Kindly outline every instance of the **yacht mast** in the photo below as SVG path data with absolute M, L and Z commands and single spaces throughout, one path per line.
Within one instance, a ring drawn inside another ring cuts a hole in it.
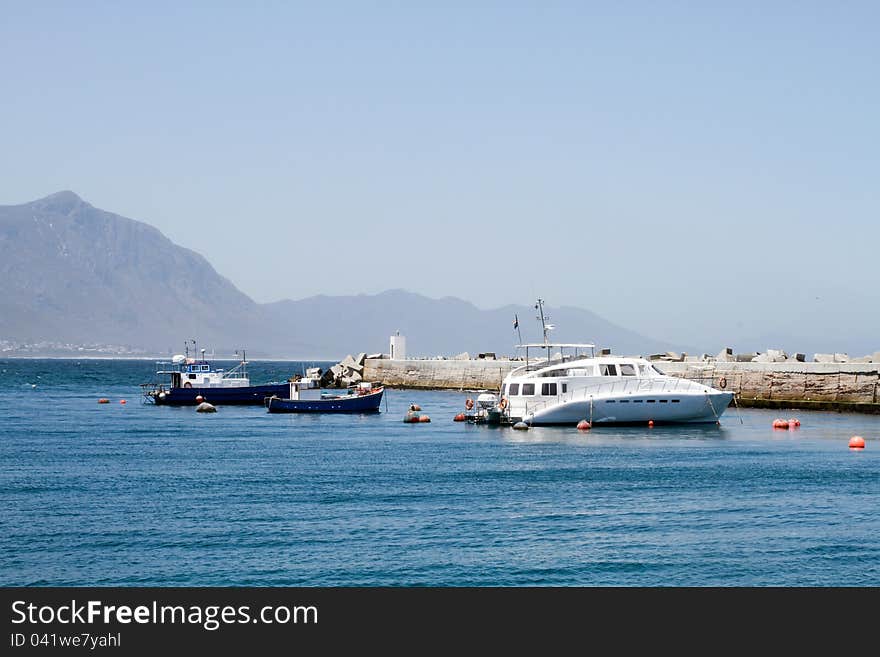
M 549 331 L 552 330 L 553 326 L 546 323 L 550 318 L 544 315 L 543 306 L 544 300 L 538 297 L 535 309 L 539 311 L 539 315 L 537 318 L 542 322 L 543 340 L 546 346 L 548 343 Z

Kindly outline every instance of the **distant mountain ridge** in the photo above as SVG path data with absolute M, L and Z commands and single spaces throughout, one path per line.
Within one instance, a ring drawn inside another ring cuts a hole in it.
M 376 295 L 322 296 L 259 305 L 218 273 L 202 255 L 175 244 L 153 226 L 95 208 L 72 192 L 63 191 L 26 204 L 0 207 L 0 275 L 5 284 L 0 301 L 0 339 L 26 342 L 105 343 L 125 345 L 158 354 L 180 350 L 185 339 L 196 338 L 204 347 L 229 354 L 244 346 L 252 356 L 336 358 L 353 351 L 387 352 L 389 335 L 397 330 L 407 336 L 409 354 L 426 356 L 493 351 L 512 355 L 517 341 L 512 321 L 517 314 L 524 341 L 538 339 L 533 308 L 515 305 L 486 311 L 457 298 L 431 299 L 405 290 L 390 290 Z M 547 308 L 559 330 L 552 335 L 558 341 L 593 341 L 618 353 L 645 353 L 665 350 L 670 346 L 619 327 L 588 311 L 570 307 Z
M 518 341 L 513 325 L 514 318 L 518 317 L 523 341 L 539 341 L 541 337 L 535 311 L 532 307 L 510 305 L 490 310 L 482 310 L 467 301 L 452 297 L 433 299 L 397 288 L 377 294 L 332 297 L 316 296 L 296 301 L 286 300 L 266 305 L 283 326 L 306 326 L 311 323 L 321 328 L 321 333 L 330 344 L 360 344 L 367 351 L 388 352 L 389 335 L 398 330 L 407 337 L 408 354 L 421 356 L 452 355 L 467 351 L 473 356 L 488 351 L 513 355 Z M 546 310 L 559 329 L 550 336 L 556 341 L 577 342 L 591 341 L 600 346 L 611 347 L 615 353 L 644 353 L 669 350 L 669 346 L 613 324 L 586 310 L 570 307 L 550 308 Z M 312 341 L 318 338 L 307 334 L 302 338 Z M 346 322 L 339 322 L 340 310 Z M 352 335 L 352 327 L 356 327 L 356 340 Z

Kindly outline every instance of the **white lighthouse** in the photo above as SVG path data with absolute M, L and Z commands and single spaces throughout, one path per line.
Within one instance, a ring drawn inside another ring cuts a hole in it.
M 390 336 L 390 359 L 397 359 L 401 360 L 406 359 L 406 341 L 405 336 L 401 336 L 399 329 L 395 335 Z

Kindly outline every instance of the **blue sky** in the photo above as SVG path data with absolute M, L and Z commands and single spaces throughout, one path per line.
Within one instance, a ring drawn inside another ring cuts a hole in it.
M 0 72 L 5 99 L 0 104 L 0 205 L 24 202 L 69 188 L 96 206 L 155 225 L 176 242 L 200 252 L 223 274 L 260 302 L 322 294 L 370 293 L 400 287 L 432 296 L 459 296 L 486 308 L 544 298 L 552 305 L 578 305 L 654 337 L 713 348 L 748 339 L 824 338 L 833 349 L 880 340 L 880 221 L 880 86 L 878 82 L 880 3 L 749 3 L 253 3 L 1 3 Z

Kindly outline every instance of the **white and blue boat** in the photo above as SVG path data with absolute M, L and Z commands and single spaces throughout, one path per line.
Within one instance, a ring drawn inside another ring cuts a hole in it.
M 502 382 L 500 397 L 495 405 L 490 395 L 484 395 L 488 400 L 479 399 L 481 410 L 471 416 L 473 421 L 512 424 L 523 422 L 529 425 L 576 425 L 584 419 L 592 424 L 693 423 L 720 423 L 720 418 L 733 399 L 734 394 L 683 378 L 666 375 L 651 362 L 641 357 L 617 357 L 610 354 L 595 355 L 594 345 L 590 343 L 558 343 L 549 341 L 548 336 L 554 325 L 547 324 L 541 298 L 535 306 L 542 326 L 544 342 L 518 345 L 525 349 L 525 364 L 509 372 Z M 532 360 L 529 356 L 529 349 L 545 351 L 545 357 Z
M 230 369 L 217 368 L 214 363 L 205 358 L 205 350 L 201 349 L 201 358 L 191 358 L 187 347 L 186 355 L 179 354 L 174 356 L 170 362 L 158 362 L 156 375 L 167 379 L 157 383 L 142 384 L 145 402 L 172 406 L 197 405 L 202 402 L 208 402 L 213 405 L 262 405 L 267 397 L 286 394 L 289 385 L 286 381 L 259 385 L 251 385 L 247 370 L 247 361 L 243 351 L 240 363 Z
M 320 388 L 318 379 L 312 378 L 305 378 L 301 380 L 290 382 L 285 398 L 273 396 L 265 398 L 265 405 L 270 413 L 370 413 L 379 411 L 385 387 L 368 382 L 362 382 L 345 390 L 329 390 Z

